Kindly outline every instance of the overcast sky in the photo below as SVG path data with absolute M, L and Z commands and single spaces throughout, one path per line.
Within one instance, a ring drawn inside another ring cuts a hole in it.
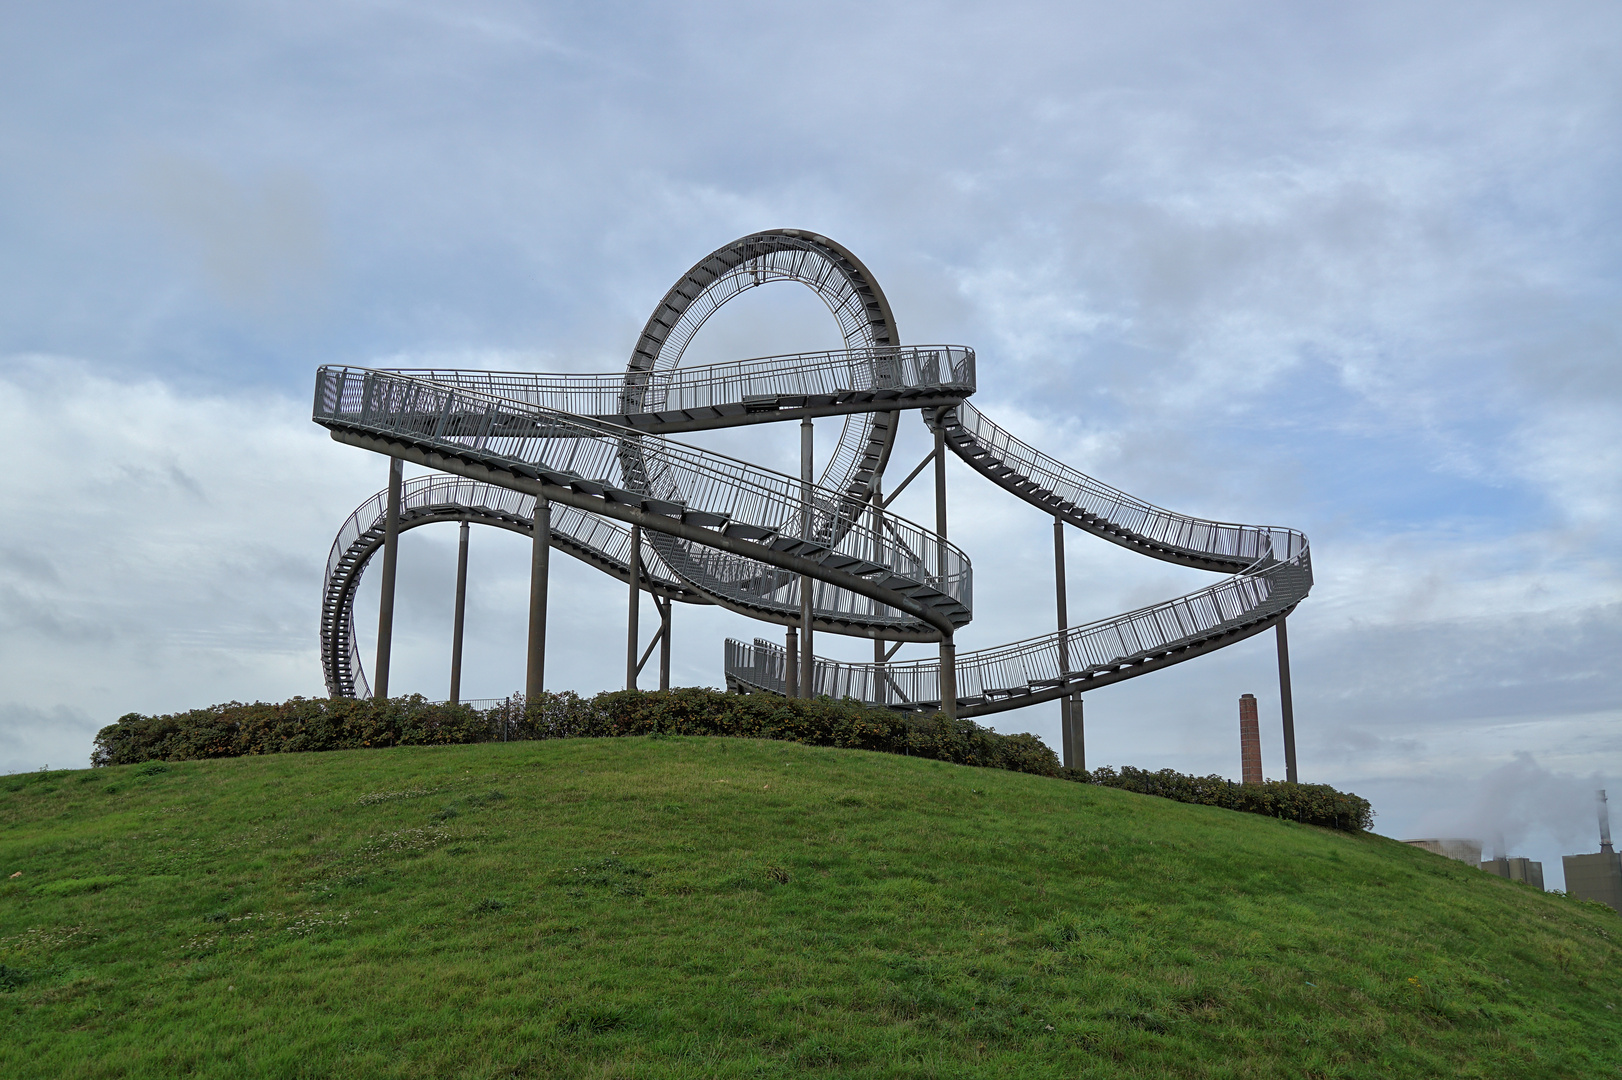
M 0 7 L 0 416 L 11 457 L 0 479 L 0 771 L 85 765 L 93 732 L 122 714 L 323 692 L 316 637 L 323 563 L 337 525 L 386 479 L 382 460 L 332 442 L 308 418 L 314 366 L 326 362 L 617 371 L 654 302 L 689 264 L 737 235 L 785 225 L 829 234 L 862 257 L 890 296 L 903 340 L 975 346 L 983 411 L 1031 443 L 1137 495 L 1190 514 L 1302 528 L 1312 538 L 1318 585 L 1290 621 L 1302 775 L 1371 796 L 1388 835 L 1504 834 L 1559 886 L 1559 853 L 1594 850 L 1591 790 L 1622 774 L 1622 10 L 1615 3 L 1302 5 L 1293 3 L 572 5 L 485 2 L 23 3 Z M 1087 696 L 1088 762 L 1237 774 L 1237 696 L 1261 698 L 1267 772 L 1283 775 L 1271 636 Z M 977 617 L 958 645 L 980 648 L 1052 629 L 1050 521 L 954 465 L 951 533 L 975 561 Z M 525 542 L 483 530 L 474 535 L 466 695 L 500 696 L 522 686 Z M 455 528 L 412 531 L 403 541 L 394 689 L 446 694 Z M 554 688 L 594 692 L 620 680 L 625 593 L 618 583 L 557 559 L 549 671 Z M 711 321 L 689 355 L 705 361 L 837 345 L 833 322 L 808 292 L 782 284 L 747 294 Z M 1090 621 L 1212 580 L 1070 533 L 1071 618 Z M 719 686 L 724 637 L 778 632 L 718 611 L 676 611 L 676 682 Z M 709 440 L 766 465 L 790 465 L 797 434 L 788 425 Z M 994 720 L 1057 742 L 1057 706 L 1047 705 Z M 908 416 L 894 466 L 905 471 L 928 446 L 922 424 Z M 859 659 L 867 645 L 822 637 L 827 652 Z M 358 609 L 369 653 L 376 581 Z M 909 495 L 897 508 L 928 522 L 930 503 Z

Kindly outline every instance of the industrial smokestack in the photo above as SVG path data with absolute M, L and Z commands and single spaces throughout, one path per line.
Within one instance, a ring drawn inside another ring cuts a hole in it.
M 1262 784 L 1263 779 L 1257 706 L 1256 700 L 1252 694 L 1243 694 L 1239 703 L 1242 776 L 1242 782 L 1246 784 Z
M 1599 789 L 1596 793 L 1597 814 L 1600 831 L 1601 845 L 1601 853 L 1613 853 L 1609 822 L 1606 793 L 1604 789 Z

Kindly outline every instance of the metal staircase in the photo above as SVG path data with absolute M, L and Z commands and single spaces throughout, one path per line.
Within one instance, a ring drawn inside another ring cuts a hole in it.
M 716 604 L 760 620 L 798 627 L 802 583 L 810 583 L 812 628 L 891 641 L 948 641 L 971 617 L 972 572 L 966 555 L 937 535 L 881 509 L 873 496 L 893 447 L 900 410 L 915 408 L 952 451 L 981 475 L 1059 520 L 1153 558 L 1231 575 L 1205 589 L 1132 612 L 995 648 L 955 654 L 958 715 L 984 714 L 1061 697 L 1176 663 L 1248 637 L 1280 621 L 1310 591 L 1312 576 L 1307 538 L 1295 530 L 1220 522 L 1174 513 L 1124 493 L 1049 457 L 992 423 L 966 400 L 976 387 L 975 353 L 961 346 L 901 346 L 888 302 L 867 269 L 847 250 L 817 234 L 784 229 L 743 237 L 701 259 L 670 288 L 645 325 L 623 375 L 564 375 L 438 370 L 387 371 L 331 366 L 318 370 L 314 417 L 335 439 L 450 474 L 408 482 L 399 528 L 445 520 L 477 521 L 530 533 L 536 497 L 552 501 L 552 545 L 627 581 L 631 525 L 642 527 L 641 561 L 649 588 L 670 600 Z M 807 286 L 827 304 L 847 344 L 844 349 L 681 368 L 681 357 L 710 314 L 749 289 L 780 280 Z M 330 693 L 368 694 L 353 633 L 353 598 L 366 562 L 381 543 L 387 493 L 379 493 L 350 515 L 329 556 L 322 620 L 322 655 Z M 844 415 L 839 443 L 816 484 L 668 440 L 672 433 Z M 941 664 L 935 660 L 852 665 L 818 658 L 808 676 L 812 691 L 907 711 L 941 708 Z M 784 692 L 787 658 L 781 645 L 727 641 L 726 678 L 734 690 Z
M 328 694 L 341 697 L 369 697 L 370 690 L 357 644 L 354 621 L 354 600 L 364 571 L 385 540 L 387 489 L 361 503 L 340 529 L 330 551 L 325 573 L 321 620 L 321 653 Z M 533 535 L 534 497 L 514 490 L 455 476 L 433 474 L 409 479 L 403 484 L 399 531 L 436 523 L 467 521 L 501 528 L 527 536 Z M 618 523 L 568 506 L 554 508 L 550 521 L 551 545 L 622 581 L 628 581 L 631 531 Z M 653 593 L 665 599 L 694 604 L 711 604 L 710 599 L 677 579 L 646 546 L 641 558 L 642 579 Z
M 906 520 L 885 513 L 877 526 L 845 516 L 845 495 L 810 485 L 811 503 L 802 502 L 803 481 L 731 458 L 584 417 L 403 373 L 325 366 L 318 371 L 314 419 L 344 441 L 443 471 L 523 491 L 683 541 L 655 548 L 678 577 L 726 607 L 759 617 L 798 618 L 798 600 L 786 592 L 802 576 L 816 577 L 828 628 L 909 640 L 937 640 L 970 620 L 971 569 L 961 550 Z M 806 530 L 806 517 L 832 526 Z
M 956 654 L 957 713 L 963 717 L 991 713 L 1063 697 L 1185 660 L 1258 633 L 1287 615 L 1312 588 L 1310 549 L 1305 535 L 1290 529 L 1219 522 L 1179 514 L 1140 500 L 1041 453 L 992 423 L 967 402 L 926 416 L 926 423 L 943 433 L 946 444 L 975 470 L 1028 503 L 1079 528 L 1143 554 L 1187 566 L 1234 573 L 1232 577 L 1185 596 L 1081 626 L 985 650 Z M 938 660 L 875 664 L 847 663 L 817 658 L 811 677 L 812 690 L 898 709 L 928 711 L 942 706 Z M 783 692 L 782 648 L 758 638 L 752 645 L 729 639 L 726 654 L 728 684 L 733 690 Z

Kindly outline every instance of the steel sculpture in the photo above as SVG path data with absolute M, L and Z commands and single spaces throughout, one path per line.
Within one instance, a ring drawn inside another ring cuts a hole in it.
M 1296 530 L 1218 522 L 1175 513 L 1123 493 L 1041 453 L 988 420 L 966 400 L 976 389 L 974 352 L 962 346 L 901 346 L 890 306 L 869 271 L 844 248 L 814 233 L 780 230 L 743 237 L 697 262 L 665 295 L 644 327 L 622 376 L 322 367 L 317 376 L 314 417 L 334 439 L 449 474 L 409 480 L 401 489 L 394 533 L 439 520 L 487 524 L 533 534 L 536 503 L 551 511 L 537 544 L 537 573 L 544 577 L 544 549 L 553 546 L 631 584 L 626 680 L 632 685 L 654 645 L 636 662 L 638 595 L 649 590 L 662 615 L 659 638 L 669 650 L 669 603 L 709 603 L 788 628 L 787 643 L 727 641 L 725 677 L 733 690 L 847 696 L 888 708 L 973 716 L 1062 698 L 1067 749 L 1073 726 L 1080 754 L 1080 692 L 1174 664 L 1277 626 L 1289 773 L 1295 773 L 1284 620 L 1311 588 L 1310 549 Z M 968 557 L 948 541 L 944 459 L 948 449 L 981 475 L 1054 518 L 1059 631 L 999 647 L 957 654 L 952 635 L 971 619 L 972 575 Z M 845 349 L 681 368 L 684 351 L 710 315 L 748 289 L 779 280 L 800 283 L 825 300 L 845 340 Z M 1229 575 L 1204 590 L 1082 626 L 1069 627 L 1061 573 L 1065 524 L 1157 559 Z M 369 692 L 355 642 L 353 601 L 361 572 L 392 529 L 387 492 L 380 492 L 350 515 L 329 556 L 322 620 L 322 656 L 330 694 L 364 696 Z M 791 420 L 802 421 L 802 471 L 796 478 L 679 443 L 671 434 Z M 917 409 L 934 435 L 935 448 L 887 498 L 881 487 L 901 413 Z M 930 531 L 889 513 L 889 503 L 932 461 L 937 521 Z M 874 638 L 874 663 L 847 663 L 813 657 L 812 630 Z M 810 475 L 811 420 L 843 415 L 840 439 L 820 479 Z M 940 658 L 897 662 L 893 650 L 903 641 L 940 643 Z M 537 689 L 540 669 L 532 628 L 531 690 Z M 544 581 L 536 614 L 544 634 Z

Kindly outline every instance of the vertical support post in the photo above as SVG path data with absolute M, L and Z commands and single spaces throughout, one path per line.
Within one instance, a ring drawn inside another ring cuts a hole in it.
M 630 550 L 628 558 L 628 571 L 629 586 L 626 673 L 626 690 L 637 690 L 637 674 L 641 577 L 641 526 L 633 524 L 631 529 Z
M 786 632 L 785 665 L 785 696 L 792 698 L 799 698 L 799 681 L 798 677 L 799 663 L 798 628 L 790 625 Z
M 944 581 L 947 568 L 947 551 L 944 541 L 948 538 L 946 492 L 944 410 L 938 415 L 934 435 L 934 474 L 936 513 L 936 532 L 941 542 L 937 548 L 937 571 Z M 940 668 L 941 712 L 949 718 L 956 719 L 957 699 L 957 685 L 955 665 L 955 645 L 950 637 L 943 637 L 940 647 Z
M 814 579 L 807 575 L 802 575 L 800 585 L 800 607 L 801 629 L 799 670 L 801 674 L 800 683 L 801 696 L 808 699 L 814 695 L 814 647 L 812 623 L 814 611 Z M 814 460 L 814 423 L 809 417 L 801 421 L 801 459 L 802 539 L 810 539 L 813 528 L 813 516 L 811 495 Z
M 955 661 L 955 645 L 951 637 L 944 637 L 940 645 L 940 667 L 941 713 L 949 719 L 955 719 L 957 714 L 957 691 Z
M 873 558 L 875 563 L 883 565 L 883 526 L 882 515 L 883 509 L 882 482 L 880 477 L 874 476 L 871 497 L 871 525 L 874 538 Z M 879 704 L 888 704 L 888 690 L 885 667 L 886 661 L 886 643 L 883 638 L 875 637 L 873 642 L 874 648 L 874 676 L 873 697 Z M 872 605 L 874 616 L 878 615 L 879 602 L 874 600 Z
M 674 600 L 667 599 L 660 610 L 661 624 L 661 640 L 659 686 L 660 691 L 668 691 L 670 687 L 671 645 L 671 623 Z
M 1073 754 L 1073 762 L 1068 766 L 1081 771 L 1086 771 L 1084 722 L 1084 701 L 1077 695 L 1066 699 L 1067 707 L 1066 727 L 1068 734 L 1068 743 Z
M 1054 528 L 1055 582 L 1059 675 L 1061 679 L 1068 675 L 1070 665 L 1067 631 L 1068 625 L 1066 570 L 1064 548 L 1063 520 L 1055 515 Z M 1062 742 L 1062 762 L 1065 767 L 1071 768 L 1075 757 L 1071 719 L 1071 699 L 1068 695 L 1059 699 Z
M 533 527 L 528 648 L 525 695 L 527 703 L 533 703 L 543 695 L 549 578 L 550 530 L 550 503 L 545 497 L 537 497 L 533 513 Z
M 376 678 L 374 696 L 381 699 L 389 697 L 389 681 L 398 551 L 398 541 L 403 479 L 403 460 L 392 456 L 389 462 L 388 490 L 385 523 L 385 536 L 375 671 Z
M 464 520 L 460 525 L 457 569 L 449 699 L 451 704 L 459 704 L 460 696 L 465 617 L 466 587 L 469 545 L 470 523 Z
M 1298 783 L 1293 709 L 1286 624 L 1287 619 L 1281 618 L 1277 624 L 1276 630 L 1284 747 L 1286 766 L 1286 780 L 1291 783 Z

